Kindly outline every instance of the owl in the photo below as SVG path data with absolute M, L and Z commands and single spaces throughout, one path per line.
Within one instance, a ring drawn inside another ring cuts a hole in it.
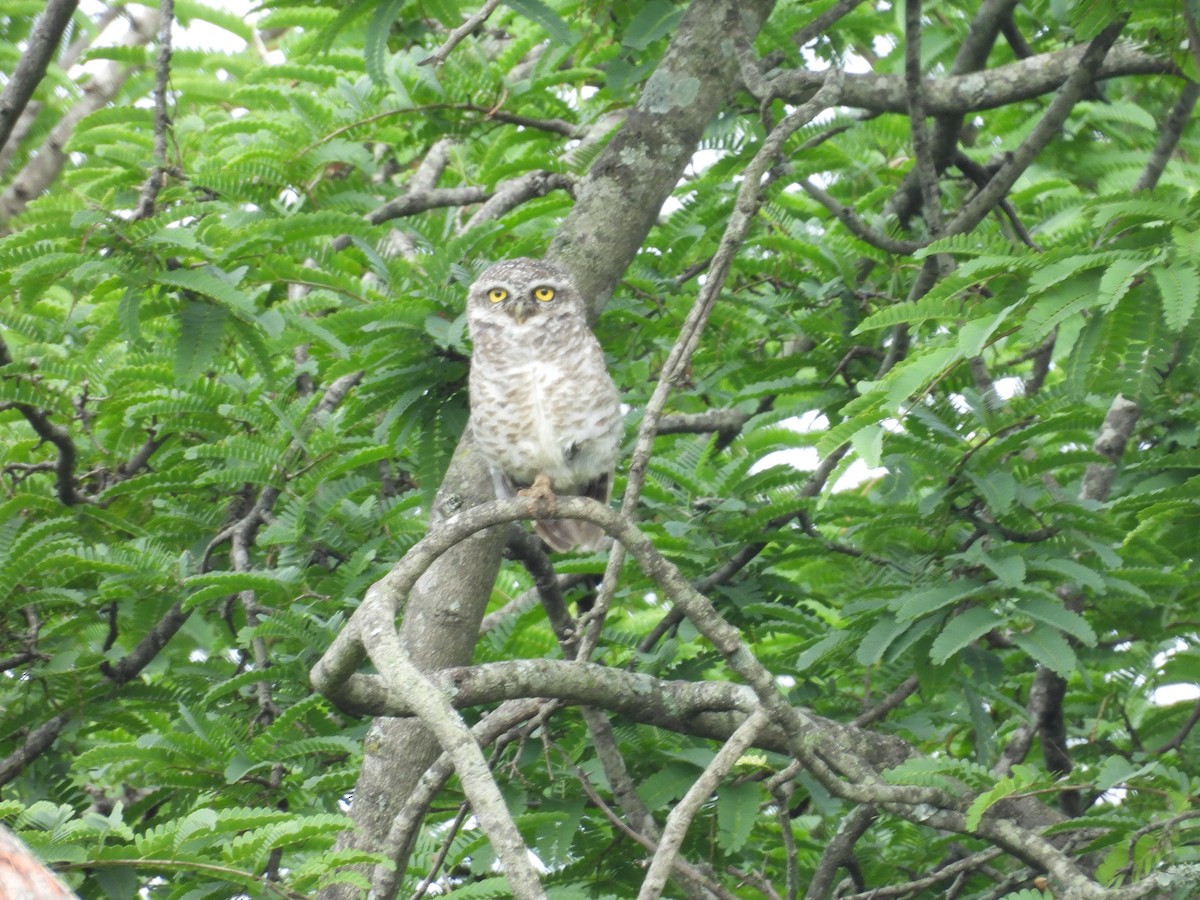
M 585 321 L 586 307 L 565 270 L 550 262 L 526 258 L 501 261 L 487 269 L 470 288 L 467 303 L 467 322 L 473 345 L 469 376 L 470 424 L 477 444 L 489 463 L 498 498 L 523 493 L 552 501 L 554 496 L 587 496 L 606 504 L 611 496 L 615 463 L 623 428 L 619 400 L 599 344 Z M 604 531 L 589 522 L 562 519 L 535 521 L 535 531 L 552 550 L 598 550 L 604 545 Z

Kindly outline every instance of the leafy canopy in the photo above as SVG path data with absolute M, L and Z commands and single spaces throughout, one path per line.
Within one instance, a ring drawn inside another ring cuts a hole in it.
M 306 896 L 378 854 L 335 847 L 367 727 L 312 692 L 306 674 L 372 584 L 423 535 L 433 497 L 466 421 L 464 290 L 487 261 L 544 252 L 583 180 L 623 114 L 641 95 L 686 7 L 677 3 L 508 2 L 436 67 L 420 65 L 473 8 L 453 1 L 276 3 L 249 21 L 198 2 L 176 3 L 179 22 L 207 21 L 246 43 L 242 50 L 174 50 L 166 180 L 149 216 L 134 215 L 155 158 L 154 45 L 106 46 L 87 14 L 73 20 L 86 60 L 128 72 L 115 96 L 72 128 L 61 173 L 2 223 L 0 320 L 0 621 L 5 655 L 2 817 L 84 896 Z M 914 165 L 909 117 L 841 109 L 792 136 L 670 413 L 732 412 L 745 423 L 732 431 L 658 437 L 638 517 L 657 550 L 698 580 L 751 546 L 754 559 L 709 594 L 797 705 L 846 723 L 916 678 L 920 692 L 868 727 L 907 739 L 922 755 L 886 775 L 893 784 L 967 786 L 971 827 L 1008 796 L 1077 794 L 1107 884 L 1194 860 L 1197 745 L 1187 722 L 1193 705 L 1155 692 L 1200 676 L 1195 608 L 1200 495 L 1198 139 L 1191 125 L 1155 188 L 1133 193 L 1181 85 L 1175 77 L 1136 75 L 1104 81 L 1021 176 L 1004 211 L 912 254 L 889 253 L 855 236 L 797 183 L 810 178 L 872 228 L 923 241 L 923 221 L 897 222 L 888 205 Z M 757 100 L 744 93 L 721 115 L 596 326 L 635 427 L 732 210 L 740 175 L 767 133 Z M 511 810 L 558 896 L 633 896 L 643 873 L 577 777 L 604 778 L 579 715 L 558 712 L 539 735 L 502 746 L 494 763 Z M 687 859 L 808 883 L 847 805 L 801 774 L 789 806 L 763 785 L 787 760 L 756 750 L 742 759 L 682 844 Z M 645 576 L 627 566 L 599 658 L 665 679 L 727 681 L 729 669 L 687 623 L 643 645 L 666 611 Z M 878 75 L 904 73 L 903 18 L 862 5 L 800 51 L 789 39 L 819 8 L 781 1 L 754 46 L 784 69 L 868 59 Z M 661 821 L 716 752 L 708 739 L 618 722 L 616 734 L 642 801 Z M 443 871 L 456 896 L 503 896 L 491 849 L 476 830 L 451 828 L 463 795 L 453 780 L 435 802 L 401 881 L 411 894 L 449 836 Z M 862 885 L 884 885 L 984 843 L 884 814 L 856 845 Z M 1027 138 L 1049 95 L 971 113 L 960 163 L 940 180 L 943 208 L 956 211 L 976 189 L 967 172 L 997 166 Z M 81 103 L 85 73 L 52 64 L 0 185 L 19 192 L 53 127 Z M 1002 776 L 995 767 L 1022 729 L 1039 668 L 1064 680 L 1061 714 L 1068 770 L 1036 752 Z M 1036 54 L 1087 42 L 1109 22 L 1107 4 L 1031 1 L 1012 16 Z M 540 607 L 524 603 L 481 636 L 476 663 L 560 653 Z M 1092 445 L 1117 394 L 1136 404 L 1139 416 L 1108 494 L 1087 496 L 1088 468 L 1110 464 Z M 976 8 L 952 1 L 929 11 L 922 32 L 923 70 L 945 76 Z M 1121 38 L 1170 52 L 1184 28 L 1175 3 L 1138 3 Z M 41 4 L 11 3 L 0 21 L 0 69 L 11 72 Z M 507 208 L 484 205 L 505 185 L 540 172 L 550 186 Z M 526 571 L 507 563 L 493 593 L 494 609 L 533 588 Z M 559 575 L 599 575 L 603 556 L 558 559 Z M 947 262 L 930 290 L 909 296 L 923 265 Z M 990 877 L 974 871 L 961 896 L 992 896 Z M 1015 64 L 1021 55 L 999 40 L 987 65 Z M 62 433 L 71 453 L 36 429 L 27 409 Z M 378 210 L 404 196 L 413 206 L 395 218 Z M 834 464 L 811 491 L 818 458 Z

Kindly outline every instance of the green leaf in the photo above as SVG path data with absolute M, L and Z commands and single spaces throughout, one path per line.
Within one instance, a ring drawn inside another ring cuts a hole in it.
M 1152 265 L 1153 260 L 1140 260 L 1124 258 L 1119 258 L 1112 261 L 1100 278 L 1098 298 L 1100 308 L 1108 312 L 1123 298 L 1140 274 Z
M 734 782 L 723 785 L 719 790 L 717 798 L 717 843 L 722 850 L 729 853 L 737 852 L 744 847 L 759 816 L 761 797 L 761 790 L 757 782 L 750 781 L 740 783 Z
M 229 317 L 226 308 L 210 301 L 183 299 L 180 314 L 180 335 L 177 342 L 174 363 L 176 381 L 181 384 L 191 383 L 203 375 L 215 357 Z
M 1093 569 L 1071 559 L 1061 558 L 1043 558 L 1030 561 L 1032 568 L 1037 571 L 1048 571 L 1063 576 L 1071 583 L 1103 593 L 1107 587 L 1103 577 Z
M 946 626 L 934 640 L 930 648 L 930 659 L 936 664 L 942 664 L 973 641 L 1002 624 L 1004 620 L 989 609 L 982 607 L 973 607 L 950 619 Z
M 1191 320 L 1195 313 L 1200 293 L 1200 274 L 1192 264 L 1177 262 L 1165 265 L 1157 265 L 1150 269 L 1150 273 L 1157 286 L 1162 303 L 1164 319 L 1168 327 L 1175 332 L 1181 331 Z
M 364 57 L 367 73 L 375 84 L 383 86 L 386 82 L 385 68 L 388 49 L 388 41 L 393 25 L 408 0 L 385 0 L 376 6 L 366 33 L 364 44 Z
M 670 33 L 675 27 L 686 10 L 664 0 L 651 0 L 642 5 L 629 23 L 622 37 L 622 45 L 636 51 L 643 51 L 651 44 Z
M 884 430 L 881 425 L 867 425 L 853 434 L 850 439 L 853 446 L 858 455 L 867 466 L 876 467 L 881 464 Z
M 202 294 L 215 300 L 247 322 L 257 322 L 257 314 L 252 301 L 230 278 L 227 274 L 212 266 L 207 266 L 202 269 L 183 269 L 159 272 L 154 275 L 154 281 L 162 285 L 181 288 Z
M 963 323 L 959 328 L 958 337 L 958 346 L 963 356 L 968 358 L 978 356 L 984 349 L 998 328 L 1007 321 L 1009 314 L 1020 305 L 1012 304 L 992 316 Z
M 523 17 L 540 25 L 557 44 L 568 45 L 573 43 L 573 37 L 569 29 L 559 16 L 542 0 L 504 0 L 504 4 Z
M 999 780 L 994 787 L 976 797 L 972 802 L 965 816 L 965 825 L 969 832 L 977 829 L 982 817 L 991 806 L 1003 799 L 1028 788 L 1037 782 L 1037 772 L 1030 767 L 1018 764 L 1013 766 L 1012 774 Z
M 1097 638 L 1095 632 L 1091 626 L 1082 616 L 1068 609 L 1056 599 L 1038 596 L 1020 598 L 1016 604 L 1016 610 L 1032 619 L 1046 624 L 1074 637 L 1086 646 L 1095 646 Z
M 989 510 L 998 515 L 1002 515 L 1010 510 L 1017 494 L 1017 482 L 1011 474 L 1002 470 L 995 470 L 984 474 L 972 472 L 968 476 L 971 481 L 977 488 L 987 503 Z
M 889 602 L 889 606 L 896 614 L 896 618 L 901 621 L 907 621 L 924 616 L 970 597 L 978 592 L 981 586 L 979 582 L 968 580 L 963 580 L 944 585 L 926 587 L 900 595 Z
M 856 652 L 856 659 L 863 665 L 873 665 L 878 663 L 891 644 L 910 627 L 909 621 L 901 622 L 889 613 L 881 616 L 870 629 L 860 643 Z
M 1102 792 L 1109 790 L 1119 784 L 1123 784 L 1155 767 L 1157 763 L 1151 763 L 1139 768 L 1122 756 L 1108 756 L 1101 763 L 1099 769 L 1093 778 L 1096 790 Z
M 987 568 L 992 571 L 1003 584 L 1008 587 L 1016 587 L 1024 583 L 1027 572 L 1025 561 L 1022 557 L 1016 554 L 1001 556 L 981 552 L 980 559 Z
M 1040 622 L 1029 632 L 1012 634 L 1012 641 L 1037 662 L 1065 678 L 1071 674 L 1078 666 L 1076 654 L 1058 629 Z

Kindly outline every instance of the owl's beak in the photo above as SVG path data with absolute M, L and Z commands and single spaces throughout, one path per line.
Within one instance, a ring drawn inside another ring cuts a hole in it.
M 510 303 L 507 310 L 518 324 L 523 324 L 533 314 L 536 309 L 536 305 L 531 301 L 526 299 L 522 299 L 515 302 Z

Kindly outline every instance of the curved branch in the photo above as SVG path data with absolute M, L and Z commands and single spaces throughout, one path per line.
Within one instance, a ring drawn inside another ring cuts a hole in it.
M 58 452 L 55 468 L 58 499 L 63 505 L 70 506 L 86 502 L 86 498 L 78 492 L 74 472 L 77 453 L 73 438 L 67 430 L 51 422 L 49 413 L 28 404 L 16 402 L 12 404 L 28 422 L 41 441 L 52 444 Z M 13 360 L 6 345 L 0 337 L 0 368 L 11 364 Z
M 875 821 L 879 812 L 873 805 L 860 805 L 851 810 L 843 819 L 836 833 L 826 846 L 805 894 L 805 900 L 819 900 L 827 895 L 829 890 L 833 885 L 833 878 L 839 869 L 849 865 L 853 859 L 853 847 Z
M 622 543 L 642 568 L 749 685 L 762 709 L 786 736 L 787 752 L 795 757 L 836 796 L 861 803 L 875 802 L 890 812 L 922 825 L 981 836 L 1022 860 L 1043 869 L 1080 897 L 1098 896 L 1102 889 L 1082 872 L 1075 861 L 1044 838 L 993 809 L 973 828 L 968 828 L 965 811 L 971 796 L 928 787 L 887 784 L 863 756 L 827 735 L 812 717 L 790 705 L 773 676 L 741 641 L 740 634 L 627 519 L 595 501 L 577 497 L 560 497 L 552 514 L 534 499 L 522 497 L 482 504 L 450 518 L 415 545 L 385 577 L 371 586 L 361 605 L 310 674 L 314 686 L 327 695 L 336 694 L 341 682 L 347 681 L 368 653 L 390 689 L 413 693 L 423 721 L 453 753 L 461 779 L 479 799 L 496 789 L 478 748 L 445 695 L 413 667 L 393 625 L 417 579 L 441 555 L 478 532 L 522 518 L 578 518 L 596 524 Z M 488 807 L 486 822 L 480 806 L 475 807 L 489 835 L 500 834 L 507 811 Z M 505 857 L 514 851 L 506 846 Z

